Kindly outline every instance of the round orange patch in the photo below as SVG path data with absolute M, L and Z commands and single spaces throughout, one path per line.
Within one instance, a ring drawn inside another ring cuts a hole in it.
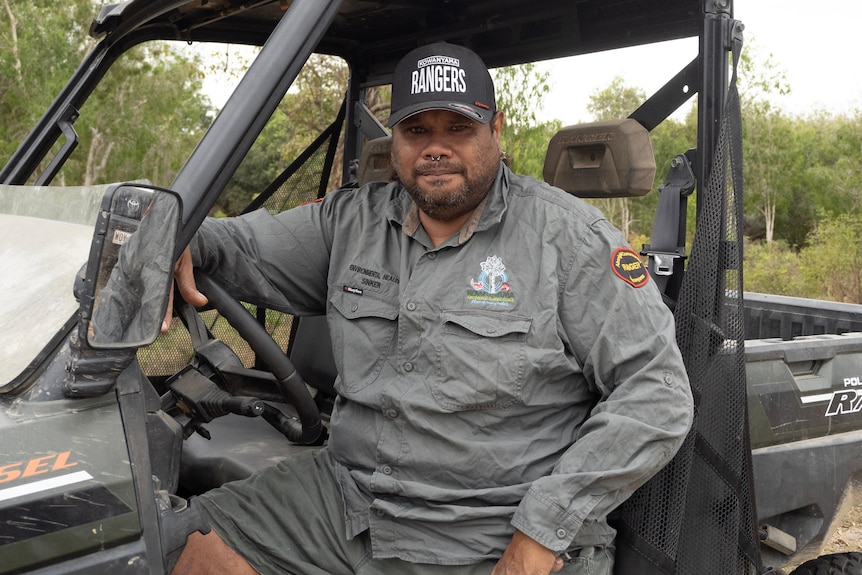
M 647 271 L 636 252 L 630 248 L 619 248 L 614 251 L 611 260 L 611 267 L 616 276 L 634 287 L 638 288 L 644 286 L 648 282 L 649 276 Z

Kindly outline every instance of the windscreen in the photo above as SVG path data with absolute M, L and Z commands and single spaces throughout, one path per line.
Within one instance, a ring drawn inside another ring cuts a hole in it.
M 87 260 L 95 222 L 105 186 L 71 187 L 9 186 L 0 184 L 0 265 L 3 271 L 0 276 L 0 328 L 0 388 L 7 386 L 37 367 L 43 351 L 67 325 L 79 307 L 72 293 L 75 277 Z

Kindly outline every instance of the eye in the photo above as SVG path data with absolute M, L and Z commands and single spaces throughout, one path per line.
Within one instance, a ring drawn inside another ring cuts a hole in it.
M 453 131 L 458 132 L 468 130 L 472 128 L 474 124 L 470 123 L 465 123 L 467 124 L 455 124 L 450 127 L 450 130 Z

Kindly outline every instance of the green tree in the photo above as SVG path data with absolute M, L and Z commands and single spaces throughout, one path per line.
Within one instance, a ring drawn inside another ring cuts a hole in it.
M 80 139 L 78 148 L 59 173 L 55 183 L 72 185 L 145 178 L 167 186 L 210 120 L 209 102 L 201 95 L 202 65 L 198 59 L 187 57 L 165 42 L 137 46 L 118 60 L 82 108 L 75 127 Z M 10 156 L 75 70 L 93 44 L 85 32 L 97 9 L 93 0 L 74 0 L 60 4 L 45 1 L 4 0 L 0 17 L 0 156 Z
M 627 118 L 647 97 L 642 89 L 627 86 L 621 77 L 615 77 L 607 88 L 601 90 L 597 89 L 590 95 L 587 109 L 595 121 L 601 121 Z M 606 217 L 618 227 L 627 238 L 632 238 L 634 231 L 633 225 L 635 218 L 632 213 L 632 202 L 630 198 L 602 198 L 589 201 L 602 210 Z M 641 233 L 649 233 L 648 229 Z
M 744 287 L 746 291 L 780 295 L 812 297 L 816 295 L 811 291 L 801 265 L 799 253 L 791 248 L 784 240 L 778 240 L 771 243 L 746 241 L 744 252 Z
M 809 193 L 812 202 L 821 213 L 834 217 L 846 213 L 862 214 L 862 111 L 858 111 L 853 115 L 845 115 L 833 116 L 821 111 L 813 114 L 799 121 L 800 139 L 805 151 L 805 165 L 800 177 L 800 183 Z
M 771 53 L 766 56 L 762 56 L 754 38 L 747 38 L 745 48 L 741 53 L 738 70 L 738 86 L 741 107 L 745 112 L 761 115 L 770 114 L 775 108 L 774 101 L 780 98 L 791 94 L 791 88 L 786 75 L 786 71 L 777 64 Z
M 616 76 L 607 88 L 594 90 L 590 95 L 587 110 L 596 121 L 626 118 L 639 107 L 646 98 L 645 92 L 640 88 L 628 86 L 622 77 Z
M 854 214 L 843 214 L 836 217 L 822 219 L 812 233 L 808 246 L 800 252 L 801 269 L 809 287 L 805 296 L 843 302 L 862 303 L 862 217 Z
M 236 172 L 219 200 L 219 208 L 223 214 L 231 215 L 240 212 L 255 196 L 261 192 L 334 121 L 345 97 L 348 79 L 348 67 L 341 58 L 313 54 L 306 64 Z M 339 141 L 332 174 L 330 174 L 329 189 L 341 186 L 342 174 L 343 136 Z
M 75 125 L 86 153 L 74 156 L 58 175 L 62 181 L 86 184 L 144 178 L 163 186 L 168 186 L 212 119 L 209 101 L 202 93 L 202 64 L 198 58 L 183 56 L 169 43 L 157 42 L 138 46 L 127 52 L 113 66 L 81 111 L 81 117 Z
M 550 91 L 550 73 L 539 71 L 533 63 L 495 69 L 492 73 L 496 89 L 497 108 L 505 113 L 506 122 L 501 137 L 501 146 L 505 152 L 508 164 L 515 172 L 532 176 L 541 180 L 548 141 L 561 128 L 561 121 L 539 122 L 537 113 L 542 110 L 543 97 Z
M 740 58 L 739 71 L 739 88 L 743 119 L 746 190 L 745 206 L 747 227 L 746 233 L 751 237 L 763 237 L 768 244 L 776 238 L 779 214 L 788 214 L 791 208 L 800 233 L 790 241 L 796 244 L 804 239 L 811 225 L 811 214 L 806 205 L 805 198 L 794 192 L 794 183 L 798 183 L 799 149 L 793 121 L 783 115 L 773 104 L 774 98 L 791 93 L 785 73 L 774 61 L 771 54 L 764 58 L 760 56 L 753 41 L 749 41 Z M 795 196 L 795 201 L 789 202 Z
M 91 44 L 86 33 L 88 24 L 95 11 L 93 0 L 73 0 L 59 3 L 46 0 L 0 0 L 0 112 L 0 162 L 5 161 L 15 150 L 76 68 Z

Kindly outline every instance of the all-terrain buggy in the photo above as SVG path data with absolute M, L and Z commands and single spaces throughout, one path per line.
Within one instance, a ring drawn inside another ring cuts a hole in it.
M 157 338 L 171 287 L 171 265 L 229 184 L 312 52 L 342 57 L 351 75 L 342 105 L 311 143 L 246 208 L 280 211 L 322 196 L 332 189 L 331 174 L 342 173 L 335 186 L 389 179 L 388 131 L 368 106 L 368 94 L 387 83 L 398 58 L 417 45 L 441 39 L 470 46 L 493 68 L 690 37 L 698 40 L 690 62 L 626 119 L 566 128 L 549 141 L 545 179 L 583 197 L 639 196 L 651 192 L 657 172 L 648 133 L 696 94 L 698 137 L 658 174 L 658 204 L 651 242 L 639 247 L 677 318 L 678 335 L 697 400 L 697 424 L 677 458 L 614 514 L 619 535 L 618 574 L 764 573 L 815 557 L 851 502 L 862 442 L 853 378 L 858 382 L 862 316 L 856 306 L 811 306 L 742 292 L 741 139 L 735 72 L 743 35 L 730 0 L 450 0 L 399 2 L 376 0 L 133 0 L 103 7 L 89 29 L 98 43 L 0 173 L 0 255 L 16 278 L 0 309 L 4 330 L 0 370 L 0 573 L 163 573 L 196 520 L 186 499 L 300 450 L 324 444 L 336 377 L 325 322 L 315 317 L 294 317 L 236 301 L 212 280 L 198 280 L 212 305 L 200 311 L 178 300 L 174 328 Z M 171 182 L 149 183 L 147 173 L 124 174 L 113 184 L 83 187 L 53 185 L 79 143 L 74 121 L 88 113 L 87 100 L 117 59 L 139 44 L 159 40 L 263 46 L 233 94 Z M 797 573 L 862 573 L 858 553 L 816 559 Z M 685 244 L 689 201 L 696 202 L 696 231 L 690 251 Z

